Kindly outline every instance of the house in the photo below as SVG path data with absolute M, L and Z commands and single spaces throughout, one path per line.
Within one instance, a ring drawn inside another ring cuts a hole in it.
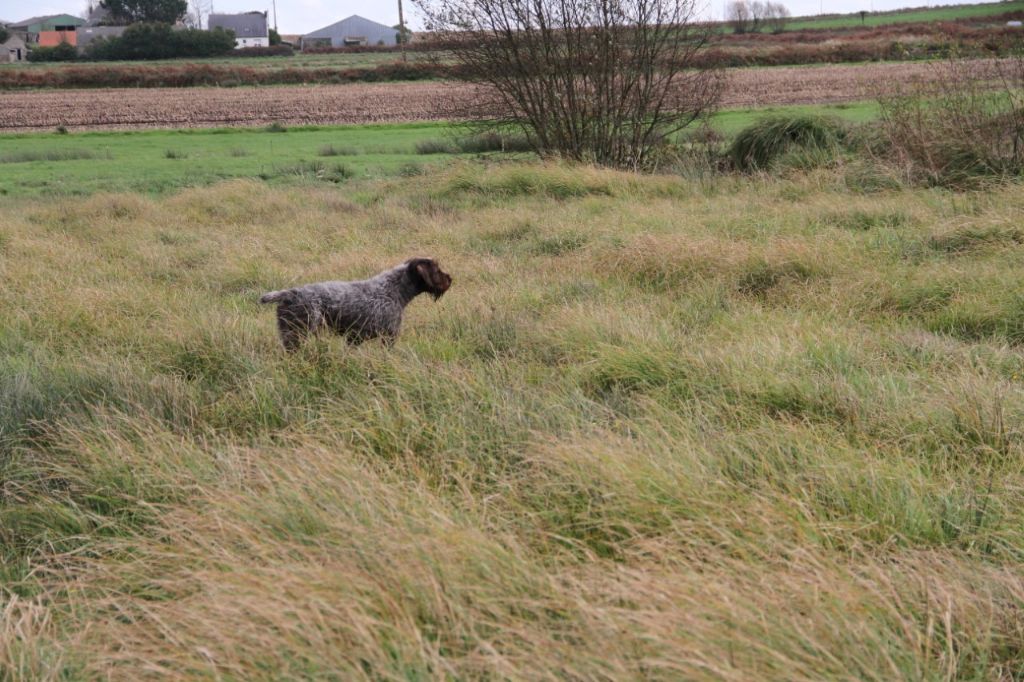
M 22 38 L 28 44 L 40 43 L 40 34 L 47 34 L 45 39 L 48 43 L 58 44 L 64 40 L 74 45 L 74 37 L 77 27 L 85 24 L 85 20 L 68 14 L 54 15 L 35 17 L 8 25 L 8 30 Z
M 301 45 L 303 49 L 314 47 L 345 47 L 382 45 L 393 46 L 398 44 L 398 30 L 392 27 L 372 21 L 357 15 L 353 15 L 336 23 L 303 36 Z
M 234 31 L 236 40 L 236 49 L 251 47 L 266 47 L 270 46 L 267 12 L 254 11 L 238 14 L 210 14 L 208 18 L 208 26 L 210 30 L 217 28 Z
M 22 38 L 16 34 L 10 33 L 7 40 L 0 45 L 0 63 L 16 62 L 20 62 L 25 60 L 27 56 L 27 48 L 26 44 Z

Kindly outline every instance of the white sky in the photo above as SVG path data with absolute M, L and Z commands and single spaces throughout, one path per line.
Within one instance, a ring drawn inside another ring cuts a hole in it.
M 276 0 L 278 25 L 281 33 L 290 34 L 308 33 L 354 14 L 388 25 L 398 24 L 397 0 Z M 794 16 L 825 13 L 845 13 L 863 10 L 876 11 L 896 9 L 908 6 L 962 4 L 970 0 L 782 0 Z M 34 16 L 63 13 L 78 15 L 84 11 L 88 0 L 0 0 L 0 21 L 17 21 Z M 214 9 L 219 12 L 236 12 L 256 10 L 273 10 L 272 0 L 213 0 Z M 698 0 L 706 3 L 709 13 L 718 20 L 722 17 L 725 0 Z M 410 0 L 403 0 L 407 23 L 415 30 L 419 24 Z

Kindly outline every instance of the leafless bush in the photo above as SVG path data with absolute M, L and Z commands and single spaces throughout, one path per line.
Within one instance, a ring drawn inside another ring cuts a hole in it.
M 450 47 L 462 78 L 484 86 L 484 105 L 472 114 L 486 126 L 521 130 L 538 153 L 620 167 L 638 168 L 650 165 L 665 140 L 711 111 L 719 99 L 722 81 L 715 70 L 694 68 L 694 55 L 707 39 L 706 29 L 695 24 L 696 0 L 416 0 L 429 25 Z
M 903 169 L 911 181 L 950 186 L 962 185 L 985 177 L 1015 175 L 1024 172 L 1024 55 L 1014 59 L 989 62 L 954 60 L 935 66 L 941 70 L 939 77 L 893 96 L 880 97 L 881 127 L 885 154 Z

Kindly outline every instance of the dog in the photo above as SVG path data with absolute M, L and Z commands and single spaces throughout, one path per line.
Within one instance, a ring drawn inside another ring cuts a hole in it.
M 284 348 L 290 352 L 298 349 L 307 337 L 325 328 L 343 336 L 351 345 L 379 337 L 386 346 L 393 346 L 398 336 L 405 307 L 420 294 L 428 293 L 437 301 L 452 285 L 452 277 L 443 271 L 433 258 L 413 258 L 364 281 L 328 281 L 264 294 L 258 301 L 263 304 L 276 303 L 279 336 Z

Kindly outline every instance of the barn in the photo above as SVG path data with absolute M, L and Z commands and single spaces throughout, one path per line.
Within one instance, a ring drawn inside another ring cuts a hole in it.
M 346 47 L 383 45 L 390 46 L 397 45 L 399 32 L 393 27 L 378 23 L 357 15 L 353 15 L 336 23 L 303 36 L 301 45 L 303 49 L 314 47 Z
M 35 17 L 7 25 L 9 31 L 17 35 L 30 45 L 45 42 L 57 44 L 63 41 L 74 43 L 76 28 L 86 23 L 84 19 L 67 14 L 60 14 Z

